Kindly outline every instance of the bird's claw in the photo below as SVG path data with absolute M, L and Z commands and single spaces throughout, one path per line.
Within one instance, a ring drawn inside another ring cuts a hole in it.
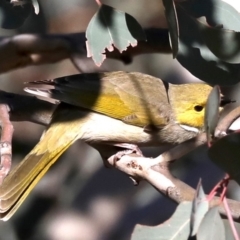
M 142 152 L 137 145 L 124 143 L 122 144 L 114 144 L 114 146 L 121 147 L 126 149 L 119 151 L 115 154 L 108 158 L 107 162 L 111 164 L 109 165 L 116 166 L 116 162 L 120 160 L 124 155 L 135 154 L 140 155 L 138 156 L 143 156 Z

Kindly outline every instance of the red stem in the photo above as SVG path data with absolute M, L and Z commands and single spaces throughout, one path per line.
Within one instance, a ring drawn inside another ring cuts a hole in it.
M 239 237 L 236 229 L 234 223 L 231 213 L 231 212 L 228 205 L 226 198 L 225 196 L 223 199 L 223 201 L 224 207 L 227 214 L 227 215 L 231 229 L 234 236 L 235 240 L 239 240 Z

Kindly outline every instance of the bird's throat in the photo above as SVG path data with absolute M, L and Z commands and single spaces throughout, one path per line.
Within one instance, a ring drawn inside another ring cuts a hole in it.
M 186 125 L 180 124 L 181 127 L 186 130 L 192 132 L 199 133 L 199 129 L 197 128 Z

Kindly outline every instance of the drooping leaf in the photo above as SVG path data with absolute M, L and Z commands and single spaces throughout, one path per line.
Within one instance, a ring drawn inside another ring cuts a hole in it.
M 197 188 L 196 193 L 196 195 L 193 201 L 191 217 L 190 225 L 191 227 L 191 236 L 195 236 L 201 223 L 201 222 L 209 208 L 209 203 L 206 199 L 206 197 L 201 184 L 201 181 L 200 181 Z
M 169 34 L 170 38 L 170 42 L 173 54 L 173 58 L 176 58 L 178 51 L 179 35 L 179 31 L 178 24 L 177 15 L 175 7 L 175 4 L 173 0 L 163 0 L 163 2 L 165 9 L 165 13 L 168 24 Z
M 227 30 L 219 28 L 212 28 L 200 21 L 198 21 L 199 25 L 202 30 L 202 35 L 205 42 L 207 46 L 212 52 L 213 54 L 221 60 L 233 64 L 240 63 L 240 32 L 236 32 L 232 30 Z
M 27 3 L 22 6 L 14 6 L 14 5 L 7 1 L 3 0 L 4 1 L 0 1 L 0 27 L 6 29 L 12 29 L 19 28 L 24 22 L 33 10 L 33 7 L 31 3 Z
M 226 240 L 225 237 L 225 232 L 223 223 L 218 211 L 218 207 L 213 207 L 215 208 L 211 208 L 206 214 L 199 228 L 197 235 L 197 240 Z
M 92 57 L 96 65 L 100 66 L 106 57 L 105 53 L 106 49 L 109 51 L 113 51 L 114 47 L 115 47 L 121 52 L 127 49 L 130 45 L 134 47 L 137 45 L 138 40 L 146 40 L 146 38 L 143 30 L 137 21 L 133 17 L 126 13 L 117 10 L 109 6 L 102 4 L 98 11 L 92 18 L 87 28 L 86 32 L 86 36 L 87 40 L 86 42 L 88 57 Z
M 205 0 L 201 1 L 198 0 L 194 1 L 186 1 L 177 6 L 177 10 L 179 25 L 179 50 L 177 60 L 194 75 L 204 81 L 214 85 L 231 85 L 239 82 L 240 66 L 239 64 L 233 64 L 225 62 L 218 58 L 208 47 L 204 39 L 202 29 L 195 17 L 201 17 L 203 16 L 207 18 L 207 22 L 212 26 L 229 26 L 228 19 L 223 18 L 223 14 L 219 14 L 219 3 L 223 1 L 211 0 Z
M 240 184 L 240 150 L 239 152 L 240 146 L 240 134 L 238 131 L 237 133 L 233 133 L 226 136 L 217 141 L 209 148 L 208 153 L 209 156 L 211 160 L 226 172 L 230 175 L 231 178 L 235 180 Z
M 205 109 L 204 120 L 204 125 L 207 136 L 208 143 L 211 142 L 211 137 L 214 135 L 215 129 L 217 125 L 219 117 L 219 113 L 220 95 L 220 90 L 218 86 L 215 86 L 211 91 L 209 95 Z
M 190 217 L 192 206 L 192 202 L 182 202 L 177 208 L 175 212 L 170 219 L 165 222 L 162 224 L 154 227 L 139 225 L 136 226 L 133 232 L 131 240 L 157 240 L 155 239 L 167 240 L 171 239 L 172 240 L 187 240 L 190 233 Z
M 239 12 L 233 7 L 224 1 L 220 0 L 195 0 L 193 1 L 184 1 L 180 4 L 189 14 L 190 15 L 195 18 L 205 17 L 208 24 L 212 27 L 223 26 L 224 29 L 230 29 L 236 31 L 240 31 L 240 27 L 239 22 L 240 24 Z

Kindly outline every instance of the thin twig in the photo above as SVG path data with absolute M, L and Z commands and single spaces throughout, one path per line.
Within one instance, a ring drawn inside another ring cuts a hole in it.
M 1 161 L 0 166 L 0 185 L 10 170 L 12 161 L 12 142 L 13 130 L 13 126 L 11 122 L 10 123 L 9 109 L 8 105 L 4 104 L 0 104 L 0 123 L 1 129 L 0 148 L 0 157 Z
M 235 240 L 239 240 L 239 237 L 235 226 L 234 223 L 231 213 L 231 211 L 230 211 L 226 197 L 223 198 L 223 203 L 226 213 L 226 214 L 228 218 L 231 229 L 234 236 Z

